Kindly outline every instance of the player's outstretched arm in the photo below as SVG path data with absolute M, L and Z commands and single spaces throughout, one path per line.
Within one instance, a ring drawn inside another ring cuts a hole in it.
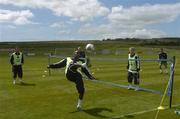
M 56 63 L 50 64 L 46 67 L 48 68 L 62 68 L 66 66 L 67 59 L 64 59 Z
M 92 80 L 96 78 L 92 76 L 88 70 L 87 67 L 83 67 L 81 68 L 82 70 L 81 71 L 90 79 Z

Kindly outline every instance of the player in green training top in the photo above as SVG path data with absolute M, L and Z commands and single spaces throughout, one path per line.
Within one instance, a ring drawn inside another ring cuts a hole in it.
M 130 47 L 129 50 L 128 59 L 128 63 L 127 67 L 128 71 L 128 82 L 129 84 L 128 89 L 134 88 L 132 87 L 132 83 L 134 80 L 135 88 L 136 91 L 139 90 L 139 82 L 140 84 L 139 77 L 140 65 L 139 56 L 135 53 L 135 49 L 134 47 Z
M 17 76 L 19 77 L 19 81 L 22 83 L 23 83 L 22 79 L 23 75 L 22 65 L 24 64 L 24 59 L 23 54 L 17 46 L 15 49 L 15 51 L 16 52 L 12 53 L 10 60 L 11 66 L 12 64 L 13 79 L 13 84 L 16 84 L 16 80 Z

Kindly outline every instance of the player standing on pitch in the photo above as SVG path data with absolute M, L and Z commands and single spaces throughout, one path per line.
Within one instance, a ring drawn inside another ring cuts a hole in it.
M 19 80 L 22 84 L 23 83 L 22 79 L 23 75 L 22 64 L 23 66 L 24 60 L 23 53 L 21 52 L 20 51 L 18 47 L 16 47 L 15 50 L 15 52 L 11 55 L 10 62 L 12 66 L 13 78 L 13 84 L 16 84 L 16 79 L 18 74 Z
M 135 91 L 139 90 L 139 83 L 140 85 L 139 77 L 140 65 L 139 56 L 135 53 L 135 49 L 134 47 L 130 47 L 129 50 L 128 59 L 128 63 L 127 67 L 128 71 L 128 82 L 129 84 L 128 89 L 131 89 L 132 87 L 132 81 L 134 80 L 135 87 Z
M 85 90 L 84 85 L 84 84 L 81 72 L 85 74 L 89 79 L 95 79 L 89 72 L 88 68 L 87 70 L 87 64 L 85 63 L 81 63 L 83 62 L 79 60 L 80 56 L 78 52 L 75 52 L 75 54 L 73 58 L 68 57 L 62 60 L 57 63 L 55 63 L 48 65 L 48 68 L 59 68 L 66 67 L 65 72 L 66 78 L 70 81 L 74 82 L 76 84 L 76 88 L 79 94 L 78 102 L 77 104 L 77 108 L 78 110 L 82 110 L 82 102 L 84 95 Z M 81 70 L 80 71 L 77 69 L 81 68 Z
M 163 48 L 161 48 L 160 51 L 159 56 L 159 60 L 167 60 L 167 53 L 165 53 Z M 159 67 L 160 69 L 160 73 L 164 72 L 162 70 L 162 65 L 164 65 L 165 69 L 165 73 L 168 73 L 167 66 L 167 61 L 160 61 Z

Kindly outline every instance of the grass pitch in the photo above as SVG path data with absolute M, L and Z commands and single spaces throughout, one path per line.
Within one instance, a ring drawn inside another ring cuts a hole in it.
M 133 119 L 154 119 L 162 97 L 162 95 L 155 94 L 141 91 L 127 90 L 127 89 L 110 86 L 104 84 L 92 82 L 87 80 L 84 81 L 86 90 L 84 99 L 83 104 L 83 112 L 76 112 L 77 92 L 74 84 L 66 79 L 64 73 L 64 69 L 53 70 L 51 76 L 48 76 L 48 71 L 46 68 L 48 60 L 46 55 L 40 55 L 25 57 L 25 63 L 23 67 L 24 71 L 24 78 L 25 84 L 23 85 L 18 84 L 14 85 L 12 83 L 11 68 L 8 55 L 3 55 L 0 59 L 1 68 L 0 69 L 0 119 L 99 119 L 103 118 L 126 119 L 132 118 Z M 92 65 L 91 71 L 97 79 L 117 84 L 128 85 L 127 80 L 127 75 L 126 66 L 127 62 L 109 61 L 100 61 L 92 60 Z M 160 91 L 164 92 L 168 80 L 170 75 L 164 74 L 159 74 L 158 63 L 156 62 L 142 62 L 141 67 L 141 87 Z M 180 105 L 180 79 L 180 69 L 178 60 L 180 57 L 177 49 L 167 49 L 169 56 L 176 56 L 177 60 L 175 72 L 174 92 L 173 101 L 173 105 L 177 105 L 171 109 L 160 110 L 158 117 L 158 119 L 179 119 L 180 117 L 179 115 L 174 114 L 175 108 L 180 108 L 179 103 Z M 157 58 L 157 52 L 153 52 L 152 55 L 144 53 L 139 54 L 141 58 Z M 91 57 L 115 57 L 126 58 L 127 54 L 123 54 L 118 56 L 110 55 L 94 55 Z M 167 96 L 162 106 L 168 106 L 169 101 Z M 52 62 L 58 61 L 60 59 L 52 59 Z M 138 47 L 138 50 L 143 50 L 143 47 Z M 104 44 L 103 47 L 108 47 L 108 44 Z M 98 46 L 99 50 L 102 46 Z M 124 46 L 127 48 L 130 46 Z

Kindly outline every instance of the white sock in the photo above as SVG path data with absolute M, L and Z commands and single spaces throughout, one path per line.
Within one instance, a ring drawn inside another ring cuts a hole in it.
M 16 84 L 16 79 L 13 79 L 13 84 Z
M 132 88 L 132 84 L 129 84 L 128 89 L 131 89 Z
M 78 99 L 78 102 L 77 107 L 81 107 L 82 103 L 82 100 Z

